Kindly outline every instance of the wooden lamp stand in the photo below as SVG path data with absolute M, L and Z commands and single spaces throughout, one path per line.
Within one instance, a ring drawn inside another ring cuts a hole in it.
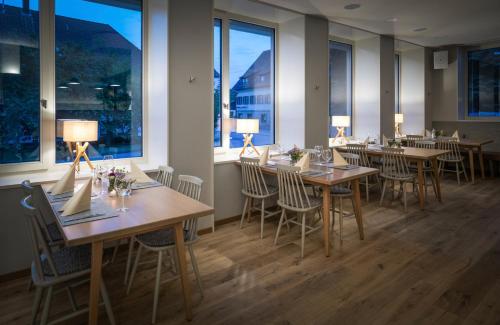
M 261 155 L 260 154 L 252 142 L 253 134 L 244 134 L 244 144 L 239 156 L 241 157 L 244 153 L 247 147 L 247 146 L 251 146 L 251 148 L 255 151 L 257 155 Z
M 94 168 L 93 164 L 91 162 L 86 153 L 86 149 L 88 148 L 89 144 L 88 142 L 85 142 L 83 146 L 79 143 L 81 142 L 76 142 L 76 157 L 72 165 L 79 173 L 80 169 L 80 160 L 82 156 L 85 160 L 89 166 L 92 171 Z

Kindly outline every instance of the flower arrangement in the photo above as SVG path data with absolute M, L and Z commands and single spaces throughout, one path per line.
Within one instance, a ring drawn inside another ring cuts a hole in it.
M 297 162 L 302 156 L 303 155 L 303 151 L 295 145 L 294 146 L 294 147 L 286 153 L 290 156 L 292 163 L 293 163 Z
M 111 168 L 108 175 L 109 183 L 108 188 L 108 192 L 112 192 L 116 187 L 122 188 L 126 188 L 127 187 L 131 184 L 135 182 L 135 179 L 130 179 L 132 178 L 127 177 L 127 172 L 125 169 L 121 168 L 120 168 L 115 167 Z

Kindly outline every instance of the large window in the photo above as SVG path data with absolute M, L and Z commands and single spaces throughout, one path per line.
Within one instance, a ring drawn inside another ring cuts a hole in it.
M 351 45 L 333 41 L 330 41 L 329 46 L 329 64 L 330 86 L 330 116 L 348 116 L 352 117 L 352 47 Z M 337 132 L 336 128 L 330 124 L 330 137 L 334 137 Z M 352 135 L 352 127 L 345 128 L 345 135 Z M 352 125 L 352 118 L 351 119 L 351 127 Z
M 91 159 L 101 159 L 105 155 L 112 155 L 117 158 L 141 157 L 143 150 L 142 111 L 142 9 L 140 0 L 116 1 L 56 0 L 55 35 L 56 120 L 73 119 L 95 120 L 99 122 L 99 140 L 91 143 L 88 152 Z M 56 162 L 67 162 L 72 160 L 72 155 L 62 138 L 62 123 L 56 123 Z
M 259 132 L 254 134 L 252 142 L 256 145 L 274 144 L 275 134 L 275 34 L 274 28 L 233 20 L 226 20 L 214 19 L 214 74 L 215 78 L 214 93 L 215 114 L 214 119 L 214 146 L 223 146 L 231 148 L 238 148 L 243 146 L 243 135 L 236 132 L 234 123 L 229 123 L 230 119 L 259 119 Z M 220 98 L 227 98 L 228 104 L 221 107 Z M 223 42 L 227 42 L 227 47 L 222 47 Z M 221 61 L 221 56 L 228 59 Z M 227 76 L 221 71 L 228 71 Z M 223 123 L 228 127 L 220 127 Z M 223 108 L 228 110 L 225 115 Z M 224 56 L 223 48 L 227 50 Z M 220 26 L 227 26 L 227 30 Z
M 39 34 L 39 20 L 38 1 L 7 0 L 0 3 L 0 164 L 30 162 L 40 161 L 40 57 Z
M 395 113 L 401 113 L 400 98 L 400 86 L 401 82 L 400 75 L 400 56 L 399 54 L 395 54 Z
M 500 48 L 490 48 L 492 49 L 477 50 L 468 52 L 468 115 L 471 117 L 500 117 Z

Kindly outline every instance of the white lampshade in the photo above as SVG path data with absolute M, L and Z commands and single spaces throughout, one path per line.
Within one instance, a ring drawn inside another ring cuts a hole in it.
M 238 133 L 251 134 L 259 133 L 259 119 L 237 119 L 236 122 L 236 132 Z
M 66 142 L 72 142 L 97 141 L 98 137 L 98 121 L 74 120 L 63 120 L 63 140 Z
M 350 127 L 350 116 L 332 116 L 332 126 L 337 127 Z
M 395 114 L 395 123 L 402 123 L 404 122 L 404 118 L 403 114 L 397 113 L 399 114 Z

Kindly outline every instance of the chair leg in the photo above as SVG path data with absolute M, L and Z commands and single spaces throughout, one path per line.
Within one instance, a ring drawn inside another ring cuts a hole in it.
M 191 245 L 187 245 L 190 256 L 191 261 L 193 269 L 194 272 L 196 277 L 198 288 L 199 288 L 201 297 L 204 297 L 203 289 L 201 281 L 201 279 L 197 262 L 192 245 L 190 244 Z
M 31 278 L 29 280 L 27 291 L 28 289 L 28 292 L 31 291 L 31 290 L 33 286 L 33 282 Z
M 425 170 L 423 174 L 424 174 L 423 180 L 424 184 L 425 199 L 426 197 L 427 199 L 427 192 L 428 194 L 427 185 L 427 178 Z
M 131 237 L 129 240 L 129 247 L 127 260 L 126 265 L 125 276 L 124 281 L 124 285 L 127 285 L 128 281 L 129 274 L 130 272 L 130 268 L 132 260 L 133 249 L 134 247 L 135 241 L 134 237 Z
M 115 260 L 119 249 L 120 244 L 120 240 L 117 240 L 113 251 L 112 257 L 110 262 L 113 263 L 114 263 Z
M 152 324 L 155 324 L 156 322 L 157 309 L 159 293 L 160 284 L 161 276 L 161 272 L 162 258 L 163 252 L 159 250 L 158 255 L 158 259 L 157 266 L 155 283 L 154 296 L 153 309 L 152 320 Z
M 134 278 L 139 262 L 141 253 L 142 251 L 142 247 L 140 244 L 139 247 L 137 251 L 135 260 L 133 268 L 131 273 L 130 276 L 126 293 L 128 295 L 130 291 Z
M 66 288 L 66 292 L 67 290 L 69 300 L 73 311 L 77 311 L 78 309 L 78 308 L 74 295 L 72 288 L 69 286 L 67 287 Z
M 31 324 L 34 325 L 36 322 L 36 320 L 40 306 L 43 294 L 43 288 L 41 287 L 36 287 L 34 303 L 33 302 L 32 313 Z
M 111 305 L 108 293 L 104 282 L 102 278 L 101 277 L 101 282 L 100 289 L 105 308 L 110 324 L 115 325 L 116 323 Z
M 277 243 L 279 235 L 282 225 L 285 215 L 285 209 L 283 209 L 282 212 L 278 226 L 278 228 L 275 236 L 274 245 L 277 245 Z
M 366 176 L 365 180 L 366 182 L 366 186 L 365 184 L 366 190 L 366 201 L 369 202 L 369 178 L 370 177 Z
M 249 199 L 250 198 L 246 197 L 245 200 L 243 209 L 240 223 L 240 229 L 242 228 L 244 219 L 246 214 L 247 207 Z
M 381 196 L 379 205 L 381 206 L 382 205 L 385 192 L 387 184 L 387 180 L 385 179 L 384 179 L 383 183 Z
M 456 167 L 456 173 L 458 185 L 462 184 L 460 183 L 460 179 L 459 164 L 457 163 L 455 163 Z
M 335 215 L 336 201 L 334 196 L 331 196 L 331 205 L 332 215 L 330 223 L 330 232 L 333 232 L 334 230 L 335 219 Z M 328 216 L 329 218 L 331 217 L 329 216 Z
M 343 218 L 344 214 L 343 209 L 343 199 L 341 196 L 339 199 L 339 218 L 340 236 L 340 241 L 342 244 L 343 240 Z
M 470 182 L 469 181 L 468 177 L 467 172 L 464 165 L 463 160 L 461 162 L 462 169 L 465 177 L 466 182 Z
M 52 286 L 48 288 L 47 294 L 45 299 L 44 306 L 41 319 L 41 325 L 43 325 L 47 324 L 48 317 L 50 308 L 53 291 L 53 287 Z
M 304 255 L 305 237 L 305 233 L 306 225 L 305 220 L 306 222 L 306 215 L 304 212 L 302 215 L 302 227 L 301 244 L 301 259 L 303 259 Z
M 265 210 L 264 211 L 265 205 L 265 201 L 266 200 L 262 199 L 261 206 L 261 225 L 260 238 L 263 239 L 263 230 L 264 226 Z
M 402 182 L 402 187 L 403 195 L 404 207 L 404 211 L 407 212 L 407 197 L 406 186 L 406 182 Z

